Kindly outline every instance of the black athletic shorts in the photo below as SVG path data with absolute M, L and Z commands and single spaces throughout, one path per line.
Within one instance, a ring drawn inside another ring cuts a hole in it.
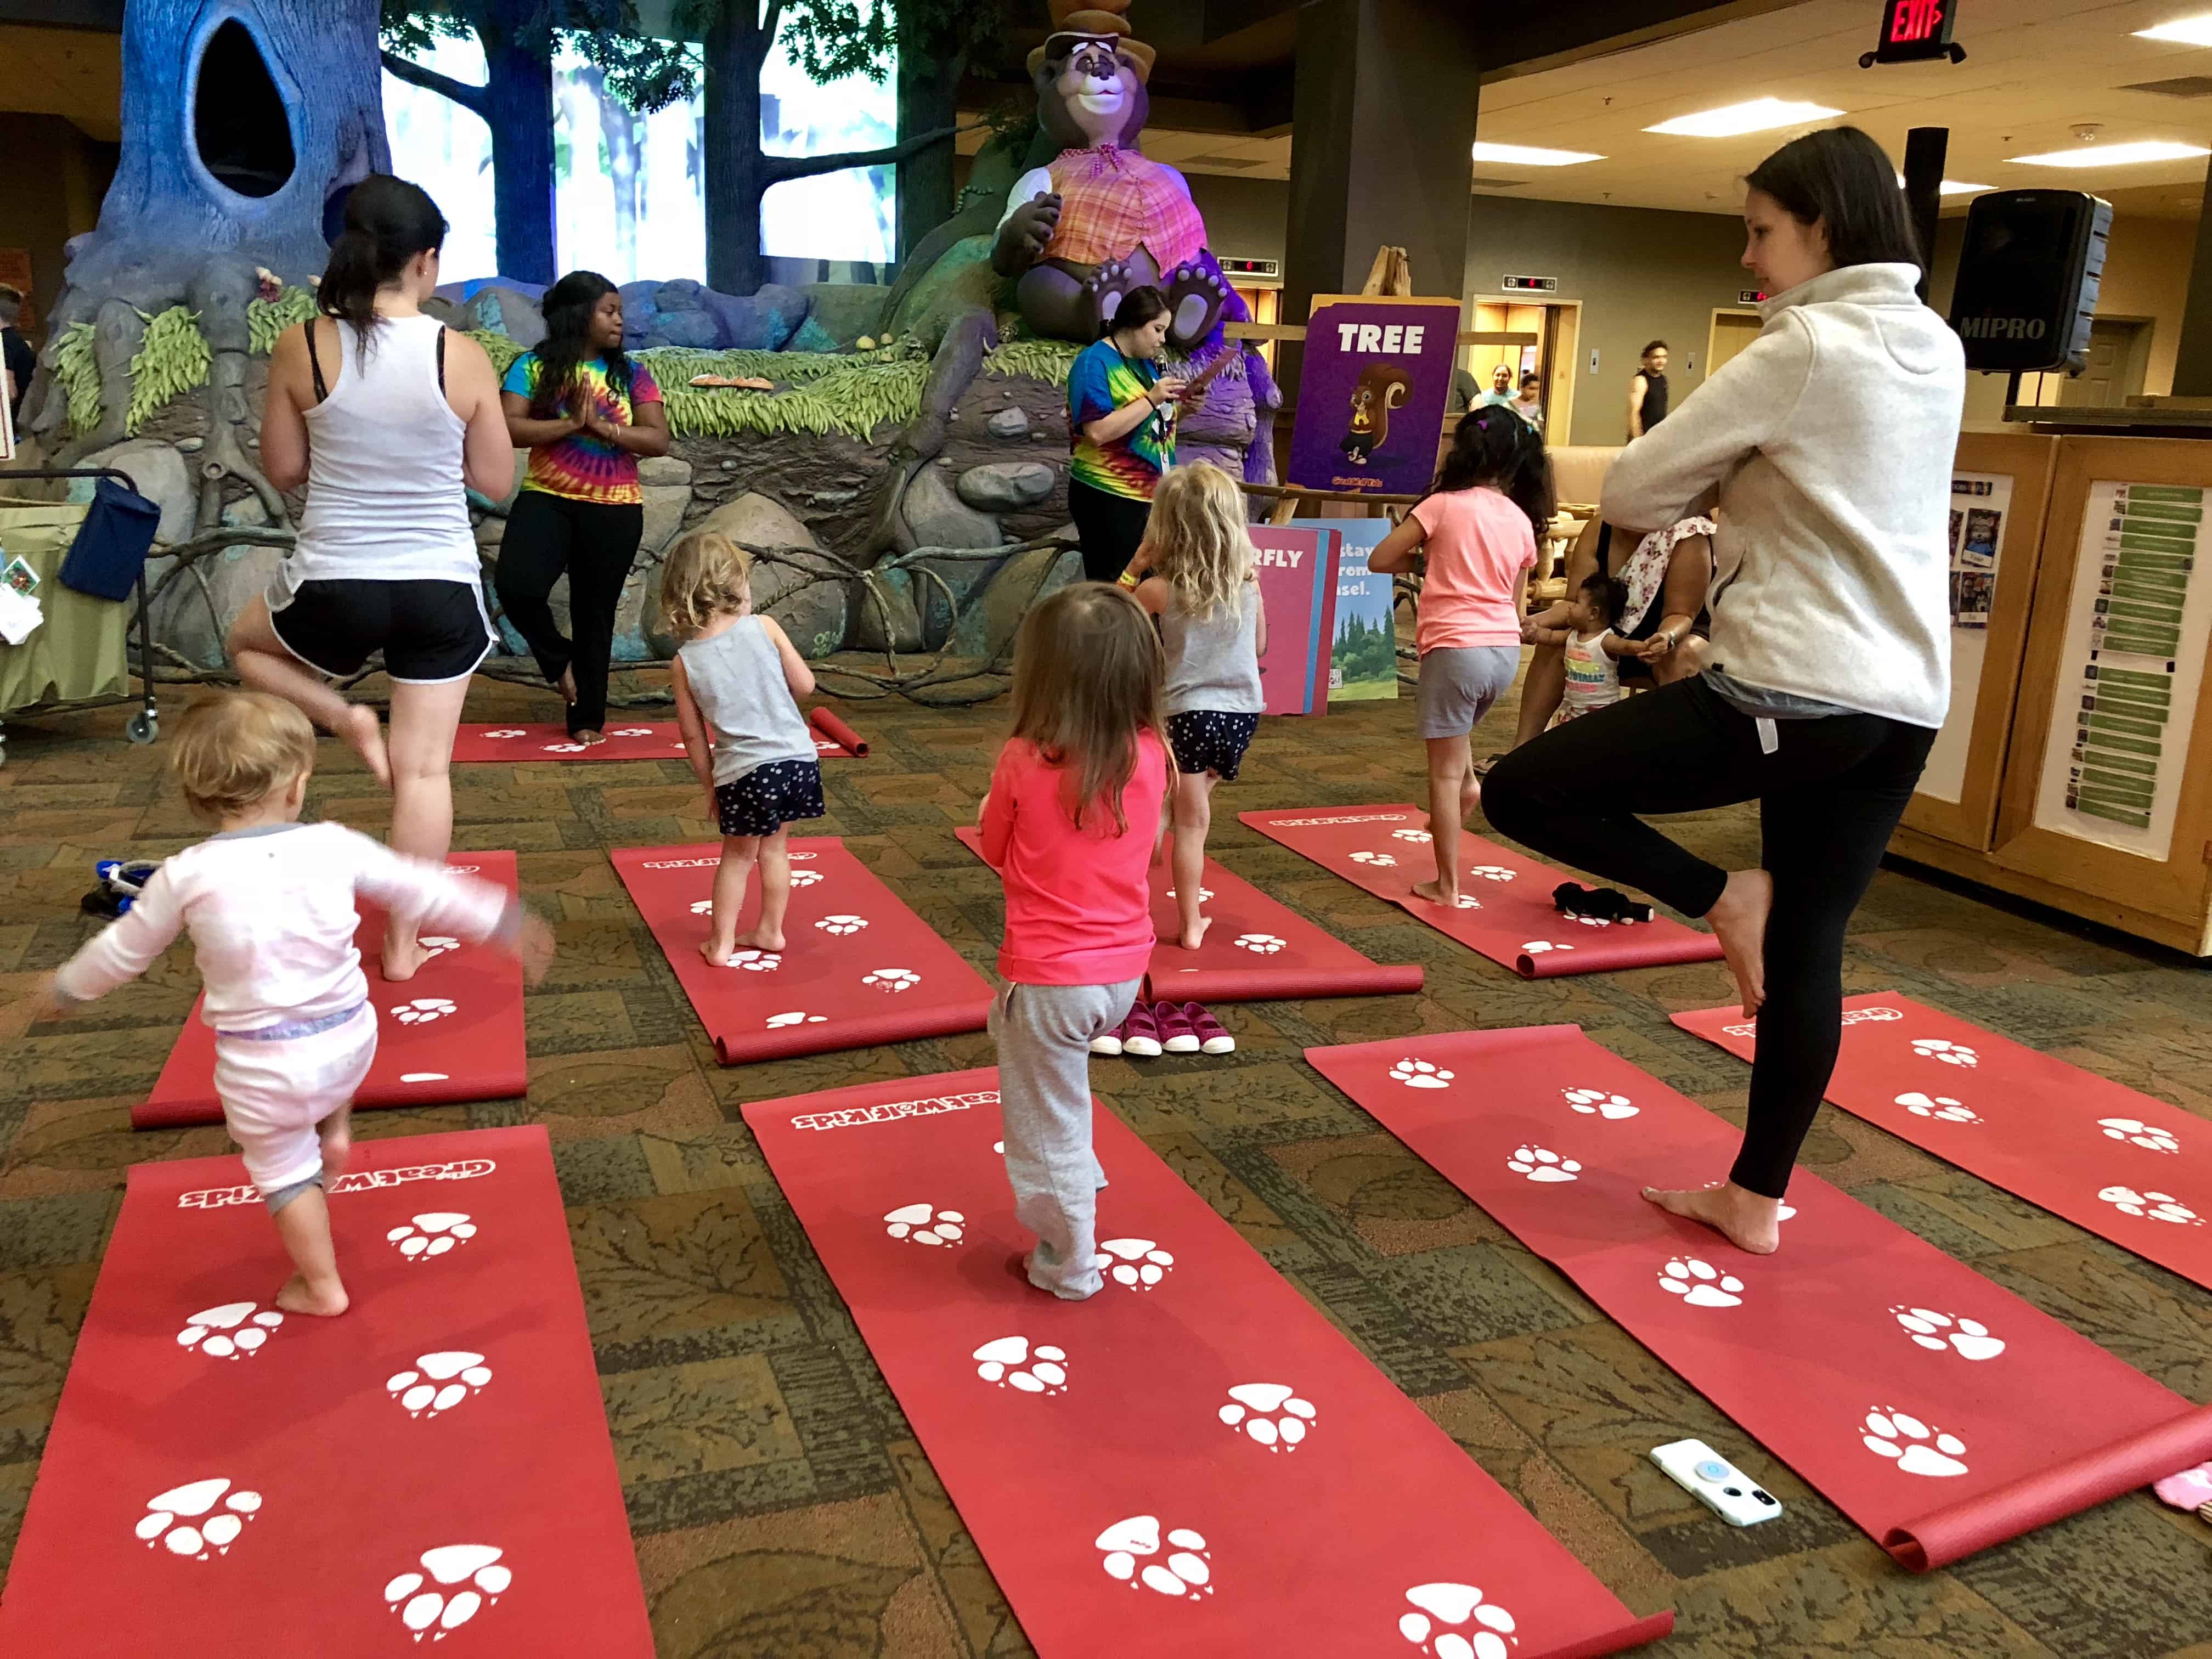
M 1188 775 L 1214 771 L 1224 782 L 1236 781 L 1244 753 L 1255 733 L 1260 717 L 1257 714 L 1190 710 L 1168 715 L 1164 721 L 1178 770 Z
M 345 677 L 359 671 L 372 653 L 382 650 L 386 674 L 395 682 L 427 684 L 453 682 L 470 676 L 492 650 L 494 639 L 477 582 L 428 579 L 385 580 L 307 580 L 280 605 L 281 588 L 270 592 L 271 624 L 281 642 L 303 663 L 327 675 Z
M 714 791 L 720 831 L 725 837 L 771 836 L 788 823 L 822 817 L 827 813 L 817 760 L 792 760 L 765 763 L 737 780 L 717 785 Z

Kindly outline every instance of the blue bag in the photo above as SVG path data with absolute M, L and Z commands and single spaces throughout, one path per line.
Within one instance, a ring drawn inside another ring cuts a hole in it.
M 61 582 L 76 592 L 118 602 L 131 598 L 159 525 L 161 511 L 155 503 L 109 477 L 96 481 L 94 500 L 58 574 Z

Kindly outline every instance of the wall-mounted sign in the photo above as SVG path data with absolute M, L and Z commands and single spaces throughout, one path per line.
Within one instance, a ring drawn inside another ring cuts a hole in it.
M 1501 290 L 1508 292 L 1557 293 L 1559 284 L 1557 277 L 1507 275 L 1502 278 Z
M 1952 44 L 1959 0 L 1884 0 L 1879 39 L 1875 51 L 1860 58 L 1861 65 L 1920 62 L 1948 57 L 1954 63 L 1964 61 L 1965 50 Z
M 1280 277 L 1280 261 L 1270 258 L 1224 258 L 1218 261 L 1224 274 L 1274 279 Z
M 1739 304 L 1750 305 L 1765 301 L 1768 296 L 1763 290 L 1739 290 L 1738 301 Z

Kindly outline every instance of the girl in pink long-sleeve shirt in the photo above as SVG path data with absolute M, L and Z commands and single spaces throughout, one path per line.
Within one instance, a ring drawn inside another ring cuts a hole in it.
M 1149 869 L 1159 848 L 1169 767 L 1161 726 L 1161 650 L 1148 617 L 1124 591 L 1086 582 L 1060 591 L 1031 609 L 1018 641 L 1013 686 L 1014 726 L 979 814 L 984 857 L 1003 879 L 1006 919 L 998 969 L 1006 982 L 994 1000 L 989 1026 L 998 1048 L 1005 1152 L 1018 1219 L 1038 1237 L 1024 1265 L 1030 1283 L 1064 1299 L 1084 1300 L 1103 1286 L 1095 1238 L 1095 1193 L 1106 1181 L 1091 1148 L 1089 1044 L 1125 1020 L 1148 964 L 1155 935 L 1150 915 Z

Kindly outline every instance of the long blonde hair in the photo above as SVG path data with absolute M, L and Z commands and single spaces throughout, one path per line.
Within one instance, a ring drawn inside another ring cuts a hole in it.
M 1117 836 L 1129 830 L 1121 797 L 1136 769 L 1139 731 L 1160 734 L 1163 664 L 1160 644 L 1150 617 L 1127 592 L 1112 585 L 1085 581 L 1060 590 L 1031 607 L 1017 639 L 1012 690 L 1013 737 L 1031 742 L 1047 762 L 1064 770 L 1062 799 L 1078 830 L 1084 828 L 1085 811 L 1103 802 L 1111 809 Z
M 1168 471 L 1156 488 L 1147 532 L 1156 556 L 1153 570 L 1165 580 L 1184 614 L 1207 620 L 1224 609 L 1235 615 L 1242 606 L 1242 588 L 1256 557 L 1245 519 L 1243 494 L 1225 471 L 1210 463 L 1200 461 Z
M 690 640 L 713 624 L 719 617 L 743 611 L 749 605 L 751 556 L 726 537 L 714 532 L 693 532 L 677 541 L 666 554 L 660 575 L 659 612 L 665 630 L 680 639 Z

